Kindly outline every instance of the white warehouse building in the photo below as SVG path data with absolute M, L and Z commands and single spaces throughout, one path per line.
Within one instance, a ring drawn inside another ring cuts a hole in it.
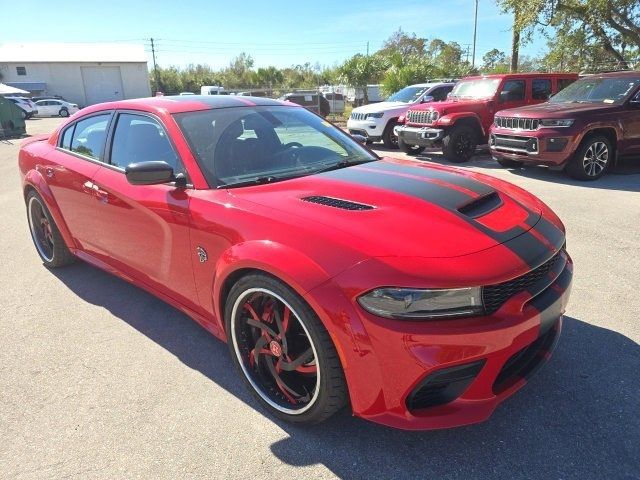
M 60 96 L 82 107 L 101 102 L 151 96 L 146 55 L 143 45 L 112 44 L 0 44 L 0 71 L 1 81 L 5 84 L 31 92 L 32 96 Z

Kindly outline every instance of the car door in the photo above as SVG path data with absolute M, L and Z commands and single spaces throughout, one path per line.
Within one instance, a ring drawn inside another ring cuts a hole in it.
M 101 260 L 193 309 L 198 309 L 198 305 L 191 262 L 189 205 L 190 199 L 190 188 L 176 187 L 175 183 L 154 185 L 131 185 L 125 177 L 125 167 L 132 163 L 163 160 L 172 165 L 176 174 L 186 175 L 185 169 L 160 121 L 152 116 L 138 112 L 119 112 L 114 120 L 114 125 L 111 129 L 108 152 L 109 164 L 98 170 L 92 180 L 97 199 L 95 213 L 100 227 L 95 230 L 91 240 Z
M 66 127 L 60 134 L 56 148 L 47 155 L 41 171 L 63 216 L 65 222 L 77 246 L 89 252 L 93 249 L 89 242 L 96 227 L 95 209 L 96 205 L 94 193 L 91 188 L 91 180 L 104 157 L 104 147 L 112 112 L 108 111 L 86 116 Z
M 502 82 L 499 91 L 499 106 L 498 110 L 521 107 L 527 104 L 530 97 L 527 90 L 527 83 L 525 79 L 509 79 Z
M 38 102 L 37 101 L 36 105 L 38 112 L 38 116 L 51 116 L 51 108 L 50 104 L 51 102 L 47 100 L 42 100 Z
M 624 133 L 624 137 L 620 145 L 620 154 L 625 155 L 636 155 L 640 154 L 640 89 L 625 102 L 623 110 L 618 116 L 619 120 L 622 125 Z

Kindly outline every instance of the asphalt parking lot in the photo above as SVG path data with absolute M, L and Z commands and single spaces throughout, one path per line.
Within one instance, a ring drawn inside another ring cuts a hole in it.
M 480 425 L 433 432 L 404 432 L 381 427 L 353 417 L 346 412 L 312 428 L 292 427 L 264 415 L 234 372 L 225 346 L 180 312 L 139 289 L 83 263 L 52 272 L 43 267 L 29 237 L 16 160 L 20 141 L 0 142 L 1 281 L 0 368 L 0 477 L 5 478 L 321 478 L 522 479 L 640 479 L 640 169 L 630 165 L 593 183 L 581 183 L 545 169 L 503 170 L 485 154 L 462 166 L 506 179 L 532 191 L 552 207 L 566 223 L 568 248 L 575 262 L 574 288 L 561 339 L 553 360 L 531 380 L 529 385 L 499 407 L 491 419 Z M 37 119 L 26 122 L 29 135 L 50 132 L 61 119 Z M 443 162 L 437 154 L 426 154 L 419 160 Z

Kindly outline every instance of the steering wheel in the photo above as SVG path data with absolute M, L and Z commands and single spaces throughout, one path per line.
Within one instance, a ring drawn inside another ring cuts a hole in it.
M 286 144 L 283 145 L 282 148 L 283 151 L 293 147 L 298 148 L 302 148 L 303 146 L 301 143 L 297 142 L 293 141 L 295 142 L 290 142 Z

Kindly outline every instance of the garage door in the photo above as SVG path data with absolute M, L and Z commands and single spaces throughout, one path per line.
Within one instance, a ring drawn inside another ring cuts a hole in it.
M 87 105 L 124 99 L 124 95 L 121 76 L 120 67 L 116 66 L 103 67 L 81 67 L 84 87 L 86 96 Z

